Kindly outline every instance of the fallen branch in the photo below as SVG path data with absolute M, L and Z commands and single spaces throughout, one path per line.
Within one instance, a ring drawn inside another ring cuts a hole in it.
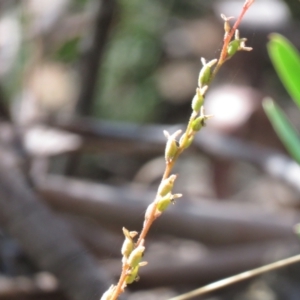
M 187 199 L 184 203 L 173 207 L 156 224 L 161 234 L 167 234 L 217 245 L 223 244 L 242 243 L 282 238 L 293 237 L 292 227 L 297 221 L 297 216 L 293 214 L 275 214 L 256 209 L 252 206 L 224 204 L 210 201 L 196 205 L 189 203 Z M 78 180 L 74 180 L 59 176 L 49 176 L 37 185 L 37 192 L 56 210 L 88 216 L 94 218 L 102 224 L 116 228 L 123 225 L 127 228 L 133 228 L 140 223 L 147 205 L 153 194 L 145 191 L 135 191 L 124 188 L 117 188 L 106 185 L 85 182 Z
M 93 219 L 84 217 L 76 216 L 69 214 L 64 213 L 60 216 L 67 221 L 71 226 L 75 235 L 82 241 L 91 252 L 99 258 L 107 257 L 111 258 L 120 256 L 120 248 L 119 246 L 122 242 L 122 237 L 106 229 L 99 224 Z
M 210 284 L 195 290 L 170 299 L 168 300 L 184 300 L 193 298 L 219 289 L 233 284 L 254 277 L 277 269 L 282 268 L 295 263 L 300 262 L 300 254 L 289 258 L 283 259 L 267 265 L 251 270 L 232 276 Z
M 249 269 L 258 267 L 273 259 L 273 261 L 298 252 L 298 245 L 296 241 L 289 239 L 283 239 L 276 241 L 270 241 L 244 245 L 220 247 L 217 249 L 204 249 L 201 254 L 195 255 L 195 251 L 187 260 L 187 257 L 183 258 L 178 252 L 179 246 L 175 249 L 170 249 L 167 254 L 162 256 L 155 255 L 155 262 L 140 271 L 141 279 L 135 287 L 139 289 L 147 289 L 162 286 L 166 286 L 203 285 Z M 118 268 L 119 260 L 111 262 L 107 262 L 105 266 L 112 276 L 117 277 L 119 273 Z M 151 259 L 151 250 L 145 255 L 145 259 Z M 280 256 L 277 255 L 280 251 Z
M 108 37 L 115 10 L 116 4 L 116 0 L 102 0 L 97 2 L 97 6 L 94 26 L 92 36 L 90 37 L 91 41 L 91 46 L 85 51 L 82 64 L 83 64 L 81 72 L 82 76 L 81 81 L 81 90 L 78 98 L 76 111 L 80 115 L 89 115 L 93 106 L 93 102 L 96 90 L 98 79 L 98 73 L 100 68 L 104 53 L 104 51 L 107 45 Z
M 55 278 L 51 274 L 45 273 L 36 273 L 33 278 L 23 277 L 25 276 L 10 277 L 0 276 L 0 300 L 16 300 L 21 299 L 28 300 L 33 298 L 36 299 L 44 299 L 48 297 L 52 297 L 56 299 L 66 300 L 62 293 L 59 289 L 58 284 Z
M 127 123 L 114 123 L 102 121 L 98 121 L 88 118 L 76 118 L 58 122 L 53 126 L 81 135 L 83 142 L 78 150 L 85 151 L 95 151 L 99 152 L 114 151 L 120 153 L 131 154 L 156 155 L 163 150 L 165 139 L 162 133 L 164 129 L 172 133 L 181 128 L 180 125 L 173 126 L 161 125 L 138 125 Z M 200 150 L 211 156 L 234 161 L 240 160 L 249 162 L 259 167 L 266 173 L 287 183 L 293 187 L 300 192 L 300 183 L 298 179 L 300 176 L 300 168 L 298 164 L 285 155 L 277 151 L 265 147 L 261 147 L 232 137 L 222 135 L 206 129 L 196 136 L 192 148 Z
M 98 299 L 107 286 L 109 279 L 105 273 L 97 267 L 95 262 L 92 257 L 87 254 L 85 250 L 74 237 L 66 223 L 50 211 L 34 193 L 30 188 L 22 175 L 12 162 L 12 156 L 6 152 L 1 148 L 0 157 L 0 223 L 19 243 L 24 250 L 39 267 L 52 273 L 56 276 L 63 291 L 73 300 Z

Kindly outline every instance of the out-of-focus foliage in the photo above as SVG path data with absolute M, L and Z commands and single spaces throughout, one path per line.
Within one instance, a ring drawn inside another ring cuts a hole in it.
M 74 5 L 73 3 L 74 8 L 80 10 L 84 9 L 85 5 L 90 1 L 92 0 L 74 0 Z
M 159 1 L 141 0 L 133 1 L 120 1 L 120 13 L 118 23 L 116 28 L 102 69 L 101 78 L 99 85 L 99 100 L 96 106 L 95 115 L 117 119 L 141 121 L 148 119 L 152 119 L 151 113 L 154 113 L 159 97 L 156 89 L 154 80 L 155 68 L 161 56 L 161 49 L 159 41 L 159 36 L 166 21 L 170 8 L 171 1 L 165 1 L 163 6 Z
M 171 47 L 178 49 L 177 53 L 182 52 L 179 48 L 184 44 L 173 38 L 177 34 L 189 39 L 195 32 L 205 31 L 205 37 L 200 39 L 194 38 L 194 48 L 198 48 L 198 44 L 209 44 L 209 40 L 213 35 L 210 30 L 212 26 L 205 24 L 203 15 L 208 16 L 207 12 L 212 11 L 217 2 L 224 3 L 230 1 L 204 0 L 134 0 L 130 1 L 120 0 L 118 4 L 113 26 L 106 52 L 105 59 L 101 62 L 97 96 L 94 102 L 93 115 L 102 118 L 143 122 L 160 120 L 162 98 L 167 94 L 162 94 L 162 87 L 167 80 L 160 80 L 169 72 L 160 72 L 167 66 L 170 73 L 177 75 L 179 73 L 189 81 L 192 81 L 183 73 L 191 71 L 190 65 L 195 65 L 195 60 L 189 62 L 190 57 L 175 59 L 165 52 Z M 5 30 L 12 37 L 22 36 L 18 39 L 22 44 L 18 50 L 18 55 L 13 59 L 14 65 L 2 80 L 4 88 L 9 93 L 8 98 L 13 98 L 19 93 L 24 82 L 24 78 L 30 77 L 30 64 L 36 60 L 39 45 L 44 43 L 42 51 L 41 60 L 53 61 L 61 63 L 79 75 L 83 50 L 90 43 L 89 34 L 94 30 L 94 8 L 98 0 L 53 0 L 48 8 L 47 3 L 36 0 L 27 1 L 6 1 L 9 9 L 2 9 L 2 18 L 10 17 L 21 28 L 17 33 L 11 29 Z M 45 34 L 36 34 L 36 30 L 31 31 L 32 24 L 36 22 L 38 31 L 46 28 L 51 22 L 46 20 L 52 20 L 54 25 L 50 26 Z M 215 58 L 216 52 L 211 51 L 203 55 L 208 58 Z M 28 3 L 36 3 L 30 7 L 35 7 L 34 12 L 27 9 Z M 172 43 L 166 46 L 166 40 L 172 35 Z M 179 94 L 177 86 L 169 95 Z M 77 18 L 87 19 L 82 21 L 71 23 Z M 193 24 L 187 24 L 187 20 L 195 20 Z M 189 94 L 185 92 L 184 97 L 188 98 Z M 195 56 L 202 55 L 200 50 Z M 34 15 L 38 11 L 40 15 Z M 76 86 L 80 87 L 80 81 Z M 168 84 L 167 90 L 171 90 Z M 10 49 L 9 53 L 14 52 Z
M 289 0 L 285 0 L 286 3 L 289 7 L 292 14 L 294 18 L 299 20 L 300 18 L 299 1 Z
M 286 147 L 292 157 L 300 164 L 300 141 L 298 137 L 298 134 L 291 124 L 287 117 L 279 107 L 273 100 L 269 99 L 265 99 L 263 104 L 265 111 L 275 130 L 281 140 Z
M 119 1 L 119 16 L 102 70 L 100 78 L 99 87 L 98 100 L 95 107 L 95 115 L 107 118 L 122 120 L 129 120 L 138 122 L 147 121 L 154 121 L 157 117 L 157 106 L 161 100 L 160 95 L 157 90 L 156 82 L 157 70 L 158 64 L 162 58 L 163 52 L 161 41 L 164 30 L 170 19 L 170 15 L 174 15 L 179 14 L 184 15 L 188 12 L 196 11 L 199 18 L 199 11 L 203 10 L 203 5 L 198 1 L 188 1 L 185 3 L 181 1 L 169 0 L 164 1 L 150 0 L 134 0 L 132 1 Z
M 272 34 L 270 41 L 267 46 L 269 55 L 277 73 L 288 92 L 298 107 L 300 107 L 300 87 L 299 83 L 300 69 L 300 56 L 296 48 L 284 37 L 278 34 Z M 264 108 L 275 130 L 292 157 L 300 164 L 300 140 L 297 133 L 281 109 L 270 99 L 266 99 L 264 102 Z
M 270 40 L 267 46 L 269 55 L 272 62 L 278 74 L 287 91 L 296 104 L 300 107 L 300 87 L 299 83 L 300 67 L 300 57 L 298 52 L 296 48 L 285 38 L 281 35 L 277 34 L 273 34 L 270 36 Z
M 79 45 L 80 41 L 79 37 L 76 37 L 67 41 L 62 45 L 61 45 L 57 51 L 54 55 L 54 59 L 67 63 L 70 63 L 76 61 L 79 57 L 80 52 L 79 49 Z

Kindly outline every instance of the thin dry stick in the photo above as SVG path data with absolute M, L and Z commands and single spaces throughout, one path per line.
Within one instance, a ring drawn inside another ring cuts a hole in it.
M 244 15 L 251 5 L 253 4 L 254 0 L 246 0 L 244 4 L 240 15 L 231 30 L 228 22 L 229 18 L 225 21 L 225 33 L 223 45 L 220 56 L 218 60 L 213 60 L 207 63 L 202 58 L 203 66 L 199 76 L 199 87 L 197 88 L 195 97 L 199 104 L 199 108 L 197 104 L 192 104 L 193 109 L 188 125 L 179 143 L 179 147 L 174 145 L 169 147 L 171 148 L 170 152 L 175 151 L 173 155 L 168 158 L 167 150 L 169 142 L 175 141 L 176 136 L 182 132 L 177 130 L 171 137 L 167 132 L 166 136 L 168 140 L 166 147 L 166 165 L 160 186 L 161 187 L 164 181 L 171 178 L 171 172 L 179 156 L 190 144 L 196 132 L 200 130 L 204 125 L 206 120 L 211 116 L 204 115 L 203 103 L 204 97 L 210 83 L 222 65 L 227 59 L 231 58 L 234 53 L 239 50 L 251 50 L 243 45 L 246 39 L 237 39 L 238 46 L 233 53 L 228 54 L 230 42 L 238 27 Z M 158 213 L 158 203 L 166 195 L 162 195 L 158 190 L 157 194 L 153 202 L 149 207 L 147 211 L 143 227 L 137 242 L 134 247 L 133 252 L 139 248 L 142 248 L 140 256 L 144 250 L 144 241 L 149 230 L 155 220 L 161 213 Z M 133 274 L 135 267 L 131 267 L 129 263 L 123 262 L 122 272 L 116 287 L 112 286 L 103 299 L 116 300 L 123 291 L 126 284 L 126 279 Z M 171 201 L 180 196 L 180 193 L 176 195 L 171 195 Z M 212 73 L 210 72 L 211 68 L 217 61 L 217 64 Z M 138 272 L 138 263 L 135 263 L 136 269 Z M 126 237 L 131 241 L 130 235 Z M 173 184 L 176 178 L 176 175 L 172 183 Z M 194 105 L 198 108 L 193 107 Z
M 183 300 L 190 299 L 194 297 L 202 295 L 219 289 L 238 282 L 257 276 L 267 272 L 281 268 L 292 264 L 300 261 L 300 254 L 295 256 L 278 261 L 261 267 L 232 276 L 213 283 L 207 285 L 198 289 L 192 291 L 169 299 L 170 300 Z

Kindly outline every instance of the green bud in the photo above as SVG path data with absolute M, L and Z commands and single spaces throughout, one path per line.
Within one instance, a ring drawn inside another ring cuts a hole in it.
M 200 130 L 204 125 L 205 127 L 205 117 L 203 116 L 201 116 L 199 117 L 192 122 L 191 126 L 192 130 L 196 132 Z
M 240 38 L 239 34 L 239 30 L 236 30 L 235 33 L 235 39 L 229 43 L 227 50 L 227 55 L 228 55 L 227 59 L 231 58 L 237 51 L 242 50 L 247 51 L 251 51 L 252 49 L 251 47 L 247 47 L 246 48 L 245 43 L 247 40 L 246 38 Z
M 134 282 L 134 281 L 138 281 L 139 278 L 138 273 L 140 267 L 147 265 L 147 262 L 140 262 L 136 267 L 129 270 L 126 277 L 125 282 L 128 284 L 130 284 Z
M 179 142 L 180 147 L 183 147 L 185 149 L 189 147 L 193 141 L 194 137 L 194 135 L 192 135 L 187 139 L 185 140 L 186 133 L 184 133 L 181 138 Z
M 204 86 L 208 85 L 211 77 L 211 68 L 217 61 L 217 59 L 215 59 L 207 63 L 206 62 L 204 58 L 201 59 L 203 66 L 199 74 L 198 83 L 200 88 L 204 87 Z
M 176 137 L 182 132 L 181 130 L 177 130 L 176 132 L 171 135 L 166 131 L 163 131 L 165 136 L 167 139 L 167 141 L 165 151 L 165 156 L 166 162 L 168 162 L 172 160 L 175 156 L 178 150 L 178 146 L 177 144 Z
M 198 83 L 200 87 L 202 87 L 208 84 L 210 79 L 211 73 L 211 69 L 208 65 L 204 65 L 201 70 L 199 76 Z
M 230 58 L 239 50 L 240 46 L 240 40 L 234 40 L 230 42 L 227 49 L 227 53 L 229 58 Z
M 170 204 L 171 204 L 172 200 L 173 200 L 172 195 L 171 193 L 170 193 L 165 196 L 161 198 L 157 201 L 157 210 L 161 212 L 165 211 Z
M 171 176 L 163 180 L 160 185 L 158 189 L 158 195 L 162 197 L 166 196 L 169 192 L 170 193 L 173 187 L 175 181 L 177 177 L 177 175 L 171 175 Z
M 138 275 L 139 266 L 138 264 L 135 268 L 131 269 L 128 273 L 128 275 L 127 275 L 125 280 L 127 284 L 131 284 L 132 283 L 137 279 Z
M 121 251 L 123 258 L 127 259 L 133 250 L 134 248 L 134 243 L 132 239 L 135 235 L 136 237 L 137 232 L 134 231 L 130 232 L 125 228 L 123 227 L 122 229 L 125 236 L 125 239 L 122 246 Z
M 165 196 L 161 198 L 157 201 L 157 210 L 161 212 L 165 211 L 170 204 L 173 203 L 176 198 L 182 197 L 182 194 L 175 194 L 173 195 L 170 193 Z
M 229 34 L 231 29 L 231 27 L 229 21 L 232 19 L 234 19 L 234 17 L 227 17 L 223 14 L 221 14 L 221 17 L 224 21 L 224 30 L 226 34 Z
M 198 87 L 196 90 L 196 93 L 192 101 L 192 109 L 196 112 L 198 112 L 202 106 L 204 102 L 204 98 L 202 94 L 201 95 L 201 91 Z
M 132 251 L 127 261 L 127 263 L 131 268 L 135 268 L 140 262 L 142 258 L 145 248 L 145 247 L 140 245 Z
M 177 143 L 175 139 L 169 138 L 166 144 L 165 153 L 165 157 L 166 161 L 169 161 L 173 159 L 176 154 L 178 150 L 178 148 Z

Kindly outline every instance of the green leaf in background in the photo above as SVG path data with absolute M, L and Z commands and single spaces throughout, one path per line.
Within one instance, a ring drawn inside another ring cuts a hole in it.
M 263 107 L 273 127 L 280 139 L 283 143 L 292 157 L 300 164 L 300 141 L 298 137 L 298 134 L 290 123 L 286 116 L 280 108 L 276 105 L 272 99 L 266 98 L 263 102 Z
M 268 52 L 271 60 L 276 70 L 278 75 L 291 97 L 300 109 L 300 56 L 297 50 L 286 38 L 281 35 L 276 33 L 270 35 L 270 40 L 267 45 Z
M 66 63 L 71 63 L 78 59 L 79 55 L 80 55 L 79 50 L 79 44 L 80 40 L 79 37 L 75 37 L 77 38 L 74 38 L 65 42 L 57 51 L 54 56 L 55 59 Z

